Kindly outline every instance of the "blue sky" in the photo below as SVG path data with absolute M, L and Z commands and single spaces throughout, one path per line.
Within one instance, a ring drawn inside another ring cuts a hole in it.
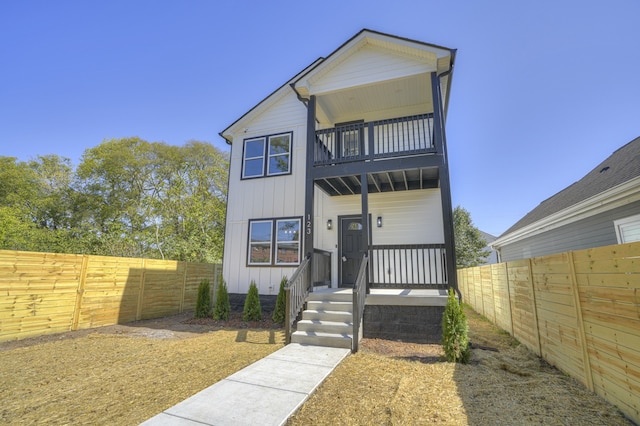
M 100 144 L 104 139 L 137 136 L 147 140 L 179 145 L 195 138 L 228 150 L 218 133 L 317 57 L 326 56 L 364 27 L 374 30 L 458 49 L 447 126 L 453 202 L 469 210 L 477 228 L 498 236 L 539 203 L 579 179 L 619 147 L 640 135 L 640 36 L 637 31 L 640 3 L 636 0 L 583 1 L 545 0 L 534 2 L 498 1 L 285 1 L 162 1 L 158 0 L 58 1 L 3 0 L 0 4 L 0 155 L 27 160 L 49 153 L 69 158 L 77 165 L 84 150 Z

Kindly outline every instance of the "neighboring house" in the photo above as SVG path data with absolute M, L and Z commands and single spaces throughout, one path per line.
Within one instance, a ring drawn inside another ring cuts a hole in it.
M 562 252 L 635 241 L 640 240 L 640 136 L 620 148 L 581 179 L 543 202 L 500 236 L 492 245 L 499 253 L 500 261 L 506 261 L 527 258 Z
M 486 241 L 487 245 L 484 249 L 489 252 L 489 256 L 486 259 L 486 264 L 493 264 L 498 263 L 498 256 L 496 250 L 490 245 L 498 238 L 490 234 L 480 231 L 482 238 Z
M 367 304 L 388 303 L 374 297 L 375 289 L 396 289 L 395 294 L 409 294 L 409 289 L 430 289 L 440 296 L 450 286 L 456 286 L 451 199 L 444 127 L 456 50 L 364 29 L 327 57 L 319 59 L 296 75 L 219 134 L 231 145 L 231 157 L 223 268 L 223 276 L 231 293 L 246 293 L 251 281 L 255 281 L 261 295 L 276 294 L 282 276 L 292 277 L 298 268 L 312 265 L 314 286 L 334 289 L 353 288 L 364 256 L 368 254 Z

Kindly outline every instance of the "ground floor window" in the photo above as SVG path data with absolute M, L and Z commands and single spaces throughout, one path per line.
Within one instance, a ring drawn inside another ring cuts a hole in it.
M 619 244 L 640 241 L 640 215 L 635 215 L 630 217 L 625 218 L 614 221 L 614 223 L 617 239 Z
M 249 221 L 249 236 L 247 264 L 253 266 L 269 266 L 298 265 L 300 261 L 301 246 L 300 245 L 300 236 L 301 218 L 292 218 L 255 219 Z

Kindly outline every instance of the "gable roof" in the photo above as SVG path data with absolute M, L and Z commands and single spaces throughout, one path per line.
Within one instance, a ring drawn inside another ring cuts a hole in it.
M 598 165 L 581 179 L 542 202 L 501 235 L 497 240 L 504 240 L 507 236 L 523 229 L 572 207 L 587 201 L 592 198 L 609 191 L 625 183 L 640 177 L 640 136 L 620 148 Z
M 436 45 L 383 33 L 367 29 L 363 29 L 339 47 L 328 56 L 319 58 L 277 89 L 218 134 L 229 144 L 232 142 L 231 137 L 234 129 L 262 112 L 267 108 L 287 90 L 294 90 L 301 101 L 306 101 L 305 91 L 300 84 L 304 82 L 305 89 L 309 78 L 325 72 L 339 62 L 342 55 L 347 55 L 368 43 L 374 43 L 387 48 L 392 48 L 404 51 L 406 54 L 423 55 L 427 52 L 435 57 L 437 64 L 437 72 L 446 74 L 446 82 L 444 86 L 445 110 L 445 117 L 450 93 L 451 76 L 456 50 Z
M 246 120 L 256 116 L 262 112 L 267 108 L 285 91 L 290 91 L 290 84 L 316 65 L 321 62 L 324 58 L 320 57 L 311 64 L 302 70 L 266 97 L 222 131 L 218 134 L 230 145 L 232 142 L 229 133 L 233 131 L 231 130 Z

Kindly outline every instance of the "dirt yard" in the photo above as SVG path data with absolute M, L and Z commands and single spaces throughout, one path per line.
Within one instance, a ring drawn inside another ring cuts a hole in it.
M 257 323 L 242 323 L 237 313 L 232 321 L 194 320 L 187 314 L 172 317 L 16 341 L 0 343 L 0 424 L 108 424 L 135 425 L 283 346 L 283 332 L 268 320 Z M 631 425 L 615 408 L 527 351 L 516 342 L 471 311 L 467 310 L 474 349 L 470 365 L 458 365 L 442 362 L 440 345 L 422 345 L 388 341 L 363 339 L 360 352 L 347 358 L 289 422 L 293 425 L 326 424 L 415 424 L 436 423 L 457 425 L 532 424 L 574 424 Z

